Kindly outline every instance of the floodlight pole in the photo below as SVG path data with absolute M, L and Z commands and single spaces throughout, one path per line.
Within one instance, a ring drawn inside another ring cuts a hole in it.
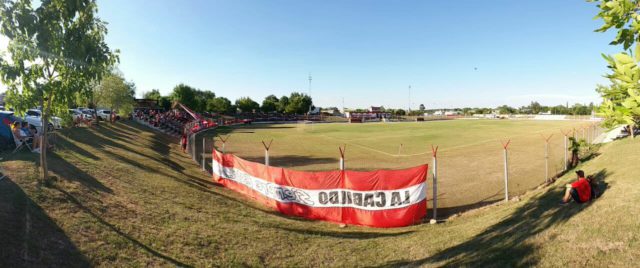
M 438 176 L 437 169 L 437 156 L 438 146 L 433 146 L 432 144 L 433 167 L 432 181 L 433 195 L 432 197 L 433 201 L 433 207 L 432 209 L 433 213 L 433 217 L 430 223 L 433 224 L 437 223 L 437 180 Z
M 505 191 L 504 189 L 505 197 L 505 201 L 506 203 L 509 199 L 508 188 L 508 147 L 510 143 L 510 140 L 509 140 L 505 143 L 503 143 L 504 161 L 504 175 Z

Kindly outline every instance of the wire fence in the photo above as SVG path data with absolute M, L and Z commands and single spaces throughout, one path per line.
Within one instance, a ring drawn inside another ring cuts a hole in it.
M 574 137 L 587 143 L 591 143 L 605 131 L 594 122 L 586 122 L 570 128 L 545 130 L 518 136 L 504 137 L 495 137 L 470 144 L 435 144 L 439 149 L 437 153 L 438 168 L 437 203 L 440 216 L 445 216 L 505 199 L 505 166 L 503 145 L 508 142 L 507 152 L 508 196 L 513 197 L 544 184 L 564 171 L 571 158 L 569 137 Z M 344 168 L 354 170 L 393 169 L 406 168 L 426 163 L 430 164 L 429 185 L 427 190 L 429 213 L 432 214 L 433 195 L 431 181 L 433 181 L 433 153 L 430 147 L 411 144 L 395 143 L 381 144 L 365 138 L 357 138 L 347 139 L 339 133 L 323 133 L 319 130 L 314 130 L 314 124 L 289 124 L 281 126 L 282 132 L 277 130 L 261 131 L 262 126 L 239 127 L 230 134 L 217 129 L 210 129 L 198 132 L 189 137 L 188 151 L 192 157 L 207 173 L 211 175 L 211 153 L 215 150 L 235 154 L 246 160 L 261 163 L 267 162 L 273 166 L 312 171 L 340 169 L 340 154 L 345 154 Z M 293 140 L 284 146 L 279 142 L 292 133 L 291 128 L 305 140 Z M 265 155 L 265 147 L 270 147 L 268 160 Z M 388 140 L 394 140 L 393 133 L 389 133 Z M 337 148 L 347 147 L 344 153 Z M 310 138 L 304 133 L 315 133 Z M 389 124 L 389 128 L 393 128 L 393 124 Z

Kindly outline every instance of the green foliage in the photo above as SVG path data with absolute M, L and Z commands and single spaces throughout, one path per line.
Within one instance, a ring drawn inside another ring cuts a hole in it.
M 207 110 L 218 113 L 223 114 L 233 114 L 235 109 L 231 103 L 232 102 L 228 99 L 223 97 L 215 97 L 217 98 L 210 99 L 208 100 L 207 105 Z
M 118 60 L 117 53 L 111 51 L 104 40 L 107 32 L 106 24 L 97 17 L 97 5 L 95 0 L 53 0 L 39 1 L 37 6 L 29 0 L 17 0 L 13 1 L 1 0 L 0 5 L 0 33 L 9 38 L 8 53 L 11 60 L 0 60 L 0 78 L 7 87 L 8 106 L 14 108 L 19 115 L 30 107 L 42 106 L 43 123 L 48 121 L 52 113 L 60 115 L 67 113 L 68 105 L 76 101 L 77 92 L 86 93 L 92 81 L 99 80 Z M 44 179 L 48 179 L 48 172 L 46 152 L 47 146 L 41 146 L 41 165 Z M 46 144 L 46 128 L 44 128 L 44 140 L 41 144 Z
M 507 105 L 502 105 L 497 108 L 500 114 L 513 114 L 517 112 L 518 111 L 514 108 Z
M 235 103 L 237 107 L 241 112 L 246 113 L 251 113 L 257 111 L 260 107 L 258 103 L 254 101 L 249 97 L 241 97 L 235 101 Z
M 406 115 L 406 111 L 402 109 L 398 109 L 396 110 L 395 111 L 395 115 L 403 116 Z
M 152 89 L 151 91 L 147 92 L 144 93 L 143 98 L 146 99 L 150 99 L 158 101 L 160 101 L 161 96 L 162 97 L 158 89 Z
M 168 96 L 161 96 L 158 101 L 158 106 L 166 110 L 170 110 L 172 105 L 172 102 L 170 97 Z
M 612 73 L 605 76 L 610 80 L 611 85 L 607 86 L 599 85 L 597 89 L 603 99 L 603 103 L 599 110 L 600 114 L 605 117 L 604 126 L 609 127 L 613 127 L 619 124 L 626 124 L 635 127 L 640 120 L 640 69 L 635 59 L 631 56 L 625 53 L 619 53 L 612 56 L 603 56 L 607 61 Z
M 117 74 L 109 74 L 103 78 L 101 82 L 97 87 L 95 91 L 95 99 L 98 106 L 110 108 L 113 112 L 117 112 L 121 116 L 126 116 L 132 112 L 134 106 L 135 84 L 126 82 L 124 78 Z
M 177 101 L 183 104 L 197 112 L 203 112 L 207 110 L 207 104 L 208 100 L 215 98 L 215 94 L 210 91 L 203 91 L 181 83 L 174 88 L 170 98 L 174 101 Z
M 605 76 L 612 82 L 609 86 L 598 86 L 597 90 L 603 98 L 603 104 L 598 112 L 606 118 L 604 125 L 610 127 L 619 124 L 626 124 L 630 126 L 631 133 L 640 120 L 640 70 L 637 65 L 640 60 L 640 23 L 640 16 L 639 12 L 640 0 L 603 0 L 590 2 L 597 2 L 600 11 L 596 17 L 602 19 L 604 23 L 602 27 L 595 31 L 604 32 L 612 28 L 617 29 L 617 35 L 610 44 L 615 45 L 623 44 L 625 51 L 635 44 L 635 53 L 619 53 L 612 56 L 602 55 L 609 64 L 608 68 L 613 72 Z
M 277 104 L 277 111 L 280 113 L 285 113 L 286 109 L 286 108 L 289 104 L 289 97 L 286 96 L 282 96 L 279 100 Z
M 274 95 L 269 95 L 264 99 L 262 103 L 261 110 L 266 113 L 274 112 L 276 111 L 278 107 L 279 99 Z
M 637 12 L 640 4 L 639 0 L 591 0 L 588 2 L 598 2 L 597 7 L 601 10 L 595 17 L 603 20 L 604 24 L 600 28 L 595 31 L 600 32 L 605 32 L 612 28 L 617 29 L 617 34 L 613 41 L 609 44 L 614 45 L 622 44 L 625 50 L 629 49 L 635 42 L 640 41 L 640 16 Z M 639 48 L 636 45 L 636 50 Z
M 289 102 L 285 109 L 285 113 L 294 114 L 302 114 L 307 113 L 312 105 L 312 101 L 311 97 L 303 93 L 293 92 L 289 98 Z

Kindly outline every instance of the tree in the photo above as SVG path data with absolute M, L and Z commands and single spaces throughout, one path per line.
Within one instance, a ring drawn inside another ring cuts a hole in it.
M 249 113 L 259 109 L 259 104 L 248 97 L 242 97 L 238 99 L 237 99 L 235 103 L 238 108 L 244 113 Z
M 193 108 L 197 105 L 195 89 L 189 86 L 182 83 L 176 86 L 175 86 L 172 92 L 171 96 L 171 100 L 179 102 L 191 109 L 195 109 Z
M 285 109 L 285 113 L 296 114 L 303 114 L 309 112 L 311 108 L 313 103 L 311 97 L 303 93 L 293 92 L 289 98 L 289 102 Z
M 203 112 L 207 111 L 207 106 L 208 102 L 210 99 L 214 99 L 216 97 L 214 92 L 205 90 L 206 91 L 199 90 L 195 90 L 195 106 L 191 108 L 198 112 Z
M 152 89 L 151 91 L 147 92 L 144 93 L 143 98 L 145 99 L 149 99 L 153 100 L 160 101 L 161 95 L 158 89 Z
M 276 111 L 278 107 L 279 99 L 274 95 L 269 95 L 264 99 L 262 103 L 261 110 L 266 113 L 274 112 Z
M 531 110 L 532 114 L 540 114 L 538 113 L 542 112 L 542 106 L 536 101 L 532 101 L 534 102 L 531 102 L 530 106 L 529 106 Z
M 135 90 L 135 84 L 126 82 L 124 78 L 117 74 L 109 74 L 103 78 L 101 82 L 96 89 L 95 93 L 96 95 L 96 103 L 97 105 L 110 108 L 111 112 L 110 117 L 115 116 L 115 112 L 119 112 L 121 116 L 125 116 L 129 114 L 133 111 Z
M 172 105 L 171 98 L 167 96 L 161 96 L 158 102 L 159 107 L 163 108 L 165 110 L 170 110 Z
M 233 107 L 231 103 L 231 101 L 226 98 L 222 97 L 217 97 L 213 99 L 209 99 L 207 103 L 207 110 L 215 112 L 221 114 L 229 114 L 233 112 Z
M 277 106 L 277 111 L 280 113 L 284 113 L 286 112 L 286 108 L 289 104 L 289 98 L 286 96 L 282 96 L 279 100 Z
M 0 77 L 8 89 L 7 97 L 12 107 L 19 115 L 32 106 L 42 106 L 42 125 L 47 126 L 51 115 L 66 113 L 69 103 L 73 102 L 78 92 L 89 90 L 91 81 L 98 80 L 118 60 L 117 53 L 110 50 L 104 39 L 107 32 L 106 23 L 96 17 L 97 5 L 95 0 L 76 0 L 72 1 L 58 0 L 40 1 L 38 8 L 29 0 L 8 1 L 4 0 L 0 2 L 0 33 L 9 38 L 8 50 L 11 61 L 0 59 Z M 40 158 L 43 180 L 48 179 L 47 150 L 47 128 L 43 126 Z
M 406 114 L 405 110 L 401 109 L 397 109 L 395 112 L 395 115 L 402 116 L 406 115 Z
M 597 89 L 603 99 L 603 103 L 599 109 L 600 114 L 605 116 L 604 126 L 609 127 L 619 124 L 627 124 L 632 137 L 635 137 L 634 130 L 640 120 L 640 70 L 638 66 L 640 59 L 640 27 L 640 12 L 638 8 L 640 0 L 603 0 L 597 1 L 593 0 L 589 2 L 597 2 L 600 10 L 596 17 L 602 19 L 604 23 L 602 27 L 595 31 L 605 32 L 613 28 L 617 30 L 617 34 L 610 45 L 623 45 L 624 50 L 630 49 L 635 43 L 635 52 L 619 53 L 612 56 L 602 55 L 608 63 L 608 67 L 613 73 L 606 76 L 612 83 L 608 86 L 599 85 Z
M 497 108 L 499 113 L 500 114 L 512 114 L 516 113 L 516 109 L 507 105 L 502 105 Z
M 424 112 L 425 108 L 426 109 L 424 104 L 420 104 L 419 109 L 421 112 Z

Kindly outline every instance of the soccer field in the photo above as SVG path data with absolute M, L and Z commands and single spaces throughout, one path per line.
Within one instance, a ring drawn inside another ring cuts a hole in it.
M 439 206 L 452 212 L 495 201 L 504 198 L 504 173 L 502 141 L 511 140 L 509 147 L 509 195 L 520 194 L 545 182 L 545 138 L 552 134 L 549 143 L 549 176 L 562 172 L 564 153 L 564 138 L 561 132 L 584 128 L 593 123 L 584 121 L 489 120 L 448 120 L 426 122 L 347 124 L 343 123 L 323 124 L 299 124 L 249 125 L 218 129 L 217 134 L 228 138 L 224 150 L 247 160 L 264 163 L 263 140 L 267 143 L 273 139 L 270 151 L 270 164 L 274 166 L 313 171 L 338 169 L 340 153 L 338 147 L 346 145 L 345 167 L 352 170 L 399 169 L 428 163 L 431 169 L 432 160 L 431 145 L 438 146 L 438 186 Z M 592 130 L 577 130 L 578 137 L 592 137 Z M 216 147 L 220 150 L 222 146 L 220 139 L 216 138 Z M 431 188 L 427 193 L 431 200 Z

